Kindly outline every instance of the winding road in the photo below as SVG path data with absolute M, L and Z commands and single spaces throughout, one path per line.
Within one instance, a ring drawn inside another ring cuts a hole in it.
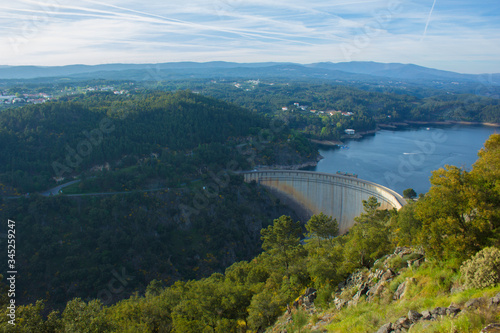
M 82 180 L 74 180 L 69 182 L 59 185 L 53 188 L 43 192 L 38 193 L 43 196 L 48 197 L 57 195 L 61 195 L 69 197 L 94 196 L 101 196 L 110 195 L 125 194 L 140 193 L 153 192 L 165 190 L 170 190 L 170 188 L 166 187 L 154 189 L 140 190 L 125 191 L 107 192 L 87 193 L 73 194 L 61 194 L 60 191 L 64 188 L 79 182 Z M 24 197 L 29 197 L 29 192 L 28 194 L 16 196 L 8 197 L 4 197 L 4 199 L 18 199 Z M 199 181 L 201 179 L 197 179 L 190 182 Z
M 130 191 L 110 192 L 105 192 L 91 193 L 71 194 L 63 194 L 63 196 L 71 197 L 90 196 L 102 196 L 107 195 L 126 194 L 139 193 L 152 192 L 165 190 L 169 190 L 171 188 L 166 187 L 164 188 L 153 189 L 145 190 L 134 190 Z
M 47 196 L 56 195 L 60 193 L 58 192 L 64 188 L 76 183 L 80 182 L 80 180 L 75 180 L 64 184 L 62 184 L 46 191 L 41 193 L 39 193 L 43 196 Z

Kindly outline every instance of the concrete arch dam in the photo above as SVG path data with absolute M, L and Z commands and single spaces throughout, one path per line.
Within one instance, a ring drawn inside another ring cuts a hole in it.
M 300 208 L 297 212 L 301 218 L 307 220 L 314 214 L 323 213 L 337 219 L 341 233 L 347 232 L 354 223 L 354 218 L 363 212 L 362 200 L 366 200 L 371 196 L 375 196 L 383 209 L 399 209 L 407 203 L 400 194 L 386 187 L 367 181 L 353 177 L 335 174 L 322 173 L 307 171 L 292 171 L 271 170 L 267 171 L 256 171 L 243 173 L 245 182 L 255 182 L 269 189 L 286 202 Z

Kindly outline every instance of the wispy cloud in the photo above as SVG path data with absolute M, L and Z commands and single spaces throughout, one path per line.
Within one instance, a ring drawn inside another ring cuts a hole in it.
M 431 66 L 438 64 L 459 71 L 500 71 L 500 60 L 496 61 L 496 67 L 491 67 L 493 58 L 497 57 L 498 33 L 500 26 L 500 10 L 497 2 L 484 0 L 493 10 L 485 10 L 485 4 L 462 0 L 455 1 L 447 0 L 419 2 L 412 0 L 366 0 L 362 1 L 330 0 L 311 0 L 306 3 L 298 0 L 217 0 L 208 2 L 204 0 L 186 0 L 182 2 L 115 0 L 84 0 L 77 2 L 66 0 L 21 0 L 14 2 L 0 3 L 0 64 L 33 64 L 48 65 L 78 63 L 134 62 L 138 63 L 189 60 L 194 61 L 226 60 L 237 61 L 293 61 L 305 63 L 320 61 L 344 61 L 339 47 L 343 44 L 364 41 L 364 45 L 352 60 L 371 60 L 391 62 L 409 62 Z M 470 64 L 467 68 L 463 67 L 466 62 Z

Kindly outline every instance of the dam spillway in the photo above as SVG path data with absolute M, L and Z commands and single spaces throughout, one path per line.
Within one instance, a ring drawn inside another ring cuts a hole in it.
M 249 183 L 253 181 L 269 189 L 280 196 L 289 200 L 302 208 L 303 216 L 307 215 L 309 217 L 315 214 L 323 213 L 337 219 L 340 233 L 346 233 L 354 223 L 354 218 L 364 212 L 362 201 L 374 195 L 381 205 L 379 209 L 399 209 L 407 203 L 400 194 L 388 188 L 372 182 L 349 176 L 308 171 L 295 171 L 270 170 L 266 171 L 243 172 L 245 182 Z

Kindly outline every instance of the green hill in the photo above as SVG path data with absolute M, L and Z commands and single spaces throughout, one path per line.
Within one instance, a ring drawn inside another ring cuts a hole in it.
M 499 321 L 500 287 L 499 250 L 500 202 L 500 135 L 494 133 L 486 143 L 471 171 L 451 166 L 435 171 L 431 179 L 432 187 L 425 196 L 397 211 L 378 210 L 379 204 L 374 197 L 363 202 L 365 212 L 356 219 L 356 223 L 346 235 L 336 236 L 339 227 L 336 221 L 322 214 L 313 217 L 305 224 L 306 234 L 300 223 L 287 216 L 282 216 L 261 231 L 263 252 L 249 261 L 237 262 L 226 269 L 225 274 L 216 273 L 205 279 L 178 282 L 164 289 L 162 281 L 151 281 L 144 295 L 137 295 L 110 306 L 104 306 L 100 300 L 72 299 L 61 314 L 53 312 L 44 320 L 39 314 L 43 309 L 43 302 L 18 308 L 19 330 L 33 327 L 46 332 L 68 331 L 109 332 L 242 332 L 287 331 L 378 332 L 404 331 L 427 332 L 478 332 L 482 327 Z
M 27 304 L 43 297 L 47 302 L 47 309 L 63 308 L 67 301 L 76 297 L 87 299 L 99 298 L 110 305 L 137 292 L 143 293 L 150 282 L 156 278 L 169 285 L 176 281 L 205 277 L 215 272 L 220 272 L 236 261 L 250 259 L 260 252 L 259 232 L 277 216 L 294 213 L 266 191 L 245 183 L 237 171 L 252 168 L 256 165 L 275 164 L 291 165 L 316 160 L 317 151 L 305 138 L 286 127 L 242 108 L 186 91 L 174 93 L 157 93 L 123 96 L 110 93 L 91 93 L 67 97 L 55 102 L 8 110 L 0 114 L 0 219 L 17 221 L 16 263 L 21 267 L 18 278 L 17 304 Z M 44 196 L 35 193 L 55 186 L 57 176 L 60 184 L 76 177 L 81 181 L 66 189 L 62 195 Z M 0 233 L 7 233 L 7 224 L 1 224 Z M 7 260 L 0 264 L 2 271 L 7 271 Z M 117 275 L 122 282 L 115 286 Z M 31 194 L 13 196 L 17 192 Z M 121 277 L 133 275 L 129 280 Z
M 231 104 L 185 91 L 173 93 L 157 93 L 123 96 L 110 93 L 92 93 L 67 97 L 57 101 L 0 112 L 0 182 L 19 189 L 21 193 L 40 191 L 55 186 L 55 178 L 67 178 L 90 172 L 93 167 L 108 164 L 111 171 L 140 166 L 140 173 L 149 178 L 161 179 L 163 184 L 176 185 L 200 175 L 197 171 L 209 165 L 217 165 L 225 169 L 230 161 L 239 162 L 239 168 L 251 168 L 255 163 L 262 164 L 285 163 L 291 164 L 316 159 L 315 149 L 301 135 L 294 135 L 294 140 L 288 142 L 290 130 L 263 117 Z M 248 144 L 255 150 L 255 145 L 260 144 L 259 152 L 250 162 L 248 157 L 237 150 L 237 146 Z M 278 157 L 275 147 L 280 146 L 290 153 Z M 122 183 L 106 187 L 116 189 L 128 181 L 117 181 Z M 126 186 L 138 187 L 144 178 Z M 131 178 L 126 172 L 116 178 Z

